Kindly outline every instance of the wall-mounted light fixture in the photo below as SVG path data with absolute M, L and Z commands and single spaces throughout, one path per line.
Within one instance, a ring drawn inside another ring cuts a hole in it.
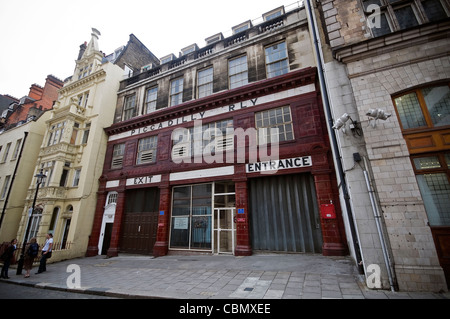
M 332 128 L 336 130 L 337 130 L 341 129 L 344 134 L 346 134 L 346 124 L 350 119 L 350 122 L 349 127 L 353 134 L 357 134 L 359 137 L 361 134 L 361 130 L 358 122 L 353 120 L 348 113 L 344 113 L 339 119 L 338 118 Z
M 369 118 L 369 125 L 372 120 L 372 127 L 375 127 L 376 125 L 377 120 L 381 119 L 382 120 L 387 120 L 390 116 L 391 118 L 392 114 L 387 112 L 383 110 L 378 108 L 379 109 L 369 109 L 369 110 L 366 114 Z

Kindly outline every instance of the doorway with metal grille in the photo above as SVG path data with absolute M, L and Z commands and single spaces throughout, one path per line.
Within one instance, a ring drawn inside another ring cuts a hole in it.
M 307 173 L 256 178 L 249 180 L 249 197 L 251 234 L 253 250 L 271 251 L 321 253 L 322 249 L 322 237 L 319 213 L 316 197 L 314 181 L 311 174 Z

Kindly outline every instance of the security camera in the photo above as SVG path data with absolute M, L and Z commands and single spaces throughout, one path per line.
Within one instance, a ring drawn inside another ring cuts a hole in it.
M 367 116 L 372 117 L 376 120 L 379 119 L 383 120 L 387 120 L 393 114 L 389 113 L 388 113 L 381 109 L 369 109 L 369 110 L 366 114 Z
M 350 115 L 346 113 L 345 113 L 338 119 L 337 119 L 333 127 L 331 128 L 338 130 L 345 126 L 345 123 L 350 119 Z
M 388 113 L 383 110 L 378 108 L 379 109 L 369 109 L 369 111 L 365 114 L 368 116 L 374 119 L 373 120 L 372 126 L 375 127 L 376 125 L 377 120 L 381 119 L 382 120 L 386 120 L 393 115 L 390 113 Z M 369 119 L 369 123 L 370 125 L 370 121 L 373 119 Z

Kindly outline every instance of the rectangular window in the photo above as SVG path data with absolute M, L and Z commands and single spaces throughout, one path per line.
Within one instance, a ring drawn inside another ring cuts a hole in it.
M 121 144 L 114 145 L 113 152 L 113 156 L 112 161 L 111 168 L 114 169 L 122 168 L 123 163 L 123 159 L 125 148 L 125 143 Z
M 15 160 L 17 157 L 20 150 L 21 144 L 22 143 L 22 139 L 18 139 L 20 140 L 17 140 L 14 151 L 12 157 L 11 161 L 12 160 Z
M 89 136 L 90 131 L 91 123 L 87 123 L 85 126 L 84 132 L 83 135 L 82 144 L 87 144 Z
M 444 1 L 438 0 L 412 0 L 408 1 L 392 0 L 361 0 L 368 25 L 374 37 L 381 36 L 393 32 L 409 28 L 429 22 L 439 21 L 447 18 L 448 14 L 444 7 Z
M 153 112 L 156 111 L 157 101 L 157 97 L 158 87 L 154 87 L 147 89 L 146 95 L 146 98 L 144 114 L 148 114 Z
M 156 162 L 157 146 L 157 136 L 147 137 L 149 138 L 140 139 L 139 141 L 137 157 L 137 164 L 145 164 L 152 163 Z
M 198 74 L 198 98 L 200 98 L 211 95 L 213 92 L 213 69 L 212 67 L 207 69 L 199 71 Z
M 288 141 L 294 139 L 291 111 L 289 106 L 285 106 L 265 111 L 259 112 L 255 114 L 256 126 L 258 134 L 258 141 L 259 145 L 263 145 L 268 143 L 277 142 Z
M 170 94 L 170 106 L 175 106 L 182 103 L 183 95 L 183 84 L 184 78 L 180 78 L 175 80 L 174 79 L 171 83 Z
M 8 191 L 8 189 L 11 177 L 9 174 L 8 176 L 6 176 L 3 184 L 0 196 L 0 199 L 4 200 L 3 199 L 5 198 Z
M 2 162 L 5 162 L 6 161 L 11 147 L 11 143 L 8 143 L 5 150 L 2 160 Z
M 270 78 L 288 73 L 289 71 L 289 64 L 287 50 L 286 46 L 286 42 L 283 42 L 276 44 L 266 48 L 265 51 L 266 65 L 267 73 L 267 77 Z
M 181 249 L 195 249 L 212 250 L 212 244 L 212 184 L 201 184 L 198 185 L 174 187 L 173 192 L 172 219 L 171 226 L 170 247 Z
M 430 226 L 450 226 L 450 201 L 448 200 L 450 197 L 450 153 L 439 153 L 435 155 L 422 157 L 413 157 L 412 159 L 414 166 L 417 180 L 424 204 L 426 209 Z
M 81 169 L 76 169 L 74 173 L 73 185 L 71 186 L 76 187 L 80 184 L 79 183 L 81 173 Z
M 427 17 L 430 22 L 437 21 L 447 18 L 447 15 L 442 5 L 441 1 L 437 0 L 424 0 L 426 1 L 422 1 L 422 5 L 426 14 Z
M 130 119 L 135 116 L 136 98 L 136 94 L 128 96 L 125 99 L 123 114 L 123 119 L 124 121 Z
M 70 144 L 75 145 L 76 143 L 79 127 L 79 123 L 74 123 L 73 130 L 72 129 L 72 134 L 70 142 Z
M 229 85 L 230 89 L 231 89 L 243 86 L 247 84 L 248 84 L 248 75 L 247 56 L 241 56 L 241 57 L 234 59 L 230 60 L 229 63 Z
M 419 24 L 414 12 L 412 6 L 406 6 L 400 8 L 396 10 L 394 10 L 395 15 L 399 24 L 400 29 L 404 29 L 413 27 Z
M 49 132 L 49 139 L 47 145 L 48 146 L 54 145 L 59 143 L 61 140 L 63 135 L 66 122 L 62 122 L 52 125 Z
M 426 122 L 416 93 L 415 92 L 408 94 L 404 95 L 395 99 L 395 102 L 403 128 L 404 129 L 416 128 L 426 126 Z

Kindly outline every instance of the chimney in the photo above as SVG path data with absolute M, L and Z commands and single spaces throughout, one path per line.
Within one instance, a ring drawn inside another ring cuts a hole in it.
M 33 99 L 36 100 L 40 100 L 42 97 L 43 92 L 43 88 L 40 86 L 36 84 L 33 84 L 30 88 L 30 90 L 28 96 Z
M 85 42 L 81 45 L 80 46 L 79 54 L 77 60 L 80 60 L 82 57 L 87 47 L 87 42 Z

